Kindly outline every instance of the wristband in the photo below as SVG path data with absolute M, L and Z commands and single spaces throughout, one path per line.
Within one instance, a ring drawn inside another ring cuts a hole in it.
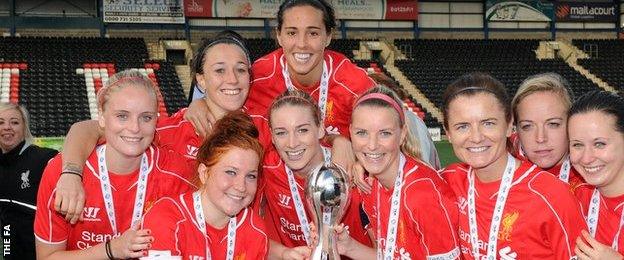
M 106 253 L 109 260 L 115 260 L 114 256 L 113 256 L 111 247 L 110 243 L 111 245 L 111 240 L 108 240 L 105 244 Z
M 62 171 L 61 174 L 61 175 L 66 174 L 71 174 L 79 176 L 81 179 L 82 181 L 82 177 L 83 177 L 81 173 L 76 172 L 72 171 L 70 171 L 64 170 L 66 171 Z

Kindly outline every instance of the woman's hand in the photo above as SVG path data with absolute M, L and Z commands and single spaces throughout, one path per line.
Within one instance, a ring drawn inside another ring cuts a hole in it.
M 576 245 L 575 252 L 578 258 L 584 260 L 588 259 L 603 260 L 619 259 L 624 259 L 624 257 L 616 251 L 609 246 L 602 244 L 592 237 L 591 237 L 587 231 L 583 230 L 580 235 L 576 240 Z
M 65 216 L 65 220 L 74 225 L 79 219 L 82 220 L 82 216 L 85 200 L 85 195 L 81 177 L 75 174 L 61 174 L 55 189 L 55 194 L 54 207 L 56 211 Z
M 129 229 L 123 233 L 120 237 L 111 240 L 111 248 L 114 258 L 119 259 L 137 258 L 141 257 L 146 256 L 148 251 L 151 247 L 152 241 L 153 243 L 155 237 L 151 236 L 151 232 L 149 229 L 145 229 L 137 230 Z
M 359 190 L 366 194 L 370 194 L 372 191 L 372 178 L 366 176 L 365 170 L 362 165 L 358 162 L 356 162 L 353 166 L 352 170 L 353 178 L 353 183 L 357 186 Z
M 283 251 L 281 259 L 286 260 L 303 260 L 310 259 L 311 251 L 311 249 L 307 246 L 298 246 L 300 247 L 288 248 Z
M 206 103 L 203 99 L 197 99 L 193 101 L 189 105 L 184 115 L 184 119 L 190 122 L 194 126 L 196 133 L 202 137 L 208 136 L 212 131 L 212 126 L 216 122 L 216 118 L 212 114 L 209 109 Z
M 336 243 L 339 255 L 347 255 L 349 251 L 353 250 L 353 240 L 350 236 L 349 231 L 349 226 L 345 226 L 344 224 L 339 224 L 341 225 L 334 226 L 333 229 L 335 233 Z

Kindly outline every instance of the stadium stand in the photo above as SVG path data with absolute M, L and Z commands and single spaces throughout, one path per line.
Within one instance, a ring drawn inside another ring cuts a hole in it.
M 585 68 L 621 92 L 624 91 L 624 74 L 621 73 L 624 69 L 624 41 L 620 40 L 604 39 L 596 39 L 594 40 L 572 40 L 573 44 L 578 48 L 588 53 L 591 58 L 585 59 L 579 59 L 578 63 Z
M 427 40 L 399 39 L 394 42 L 400 49 L 405 50 L 405 46 L 411 46 L 411 52 L 404 53 L 408 58 L 404 60 L 397 60 L 395 64 L 436 106 L 441 107 L 442 103 L 442 95 L 446 86 L 461 75 L 473 71 L 480 71 L 490 73 L 506 85 L 510 97 L 514 94 L 522 80 L 531 75 L 547 72 L 555 72 L 560 74 L 569 81 L 574 92 L 583 93 L 592 90 L 598 89 L 598 86 L 573 69 L 566 63 L 559 59 L 550 59 L 540 60 L 536 58 L 535 51 L 539 44 L 539 40 Z
M 17 100 L 31 111 L 32 131 L 35 136 L 64 136 L 73 122 L 96 117 L 95 95 L 96 91 L 110 75 L 116 71 L 134 68 L 139 69 L 155 81 L 161 92 L 161 106 L 160 111 L 171 114 L 186 105 L 183 91 L 172 64 L 165 61 L 149 61 L 145 41 L 139 38 L 94 38 L 72 37 L 1 37 L 0 42 L 0 57 L 3 61 L 1 86 L 8 82 L 11 100 Z M 5 71 L 9 74 L 9 78 L 5 81 Z M 0 94 L 5 92 L 3 88 Z

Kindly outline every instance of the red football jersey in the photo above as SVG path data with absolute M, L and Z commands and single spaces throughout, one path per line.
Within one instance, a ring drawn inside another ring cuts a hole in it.
M 433 168 L 406 155 L 406 161 L 403 171 L 403 177 L 404 183 L 401 189 L 401 193 L 396 242 L 393 259 L 454 259 L 460 256 L 457 232 L 457 216 L 458 212 L 454 193 Z M 371 194 L 362 194 L 364 210 L 370 221 L 369 230 L 372 230 L 378 243 L 378 247 L 382 250 L 386 247 L 386 236 L 389 222 L 392 197 L 394 186 L 389 189 L 381 188 L 377 179 L 373 178 L 372 190 Z M 379 195 L 379 206 L 377 201 Z
M 258 207 L 264 206 L 265 221 L 270 238 L 288 247 L 306 246 L 306 242 L 299 218 L 298 217 L 290 189 L 287 175 L 283 162 L 276 150 L 269 150 L 265 154 L 263 170 L 261 194 L 265 205 L 261 205 L 261 203 L 253 203 Z M 351 236 L 363 244 L 371 246 L 371 242 L 363 226 L 360 216 L 360 207 L 361 199 L 358 193 L 354 187 L 350 192 L 351 196 L 350 203 L 341 222 L 350 227 L 349 228 Z M 305 200 L 305 179 L 295 175 L 295 180 L 297 183 L 298 192 L 306 210 L 306 215 L 310 224 L 315 221 L 314 216 L 309 212 L 307 204 Z
M 600 205 L 598 215 L 598 221 L 596 227 L 596 231 L 595 238 L 601 243 L 611 247 L 615 239 L 618 238 L 617 243 L 617 248 L 619 253 L 624 255 L 624 235 L 622 231 L 623 227 L 620 227 L 620 223 L 624 206 L 624 195 L 610 198 L 600 195 Z M 586 218 L 588 217 L 588 211 L 591 198 L 595 187 L 585 183 L 578 186 L 575 190 L 575 194 L 581 203 L 582 211 Z M 617 235 L 618 233 L 623 235 Z
M 575 169 L 575 168 L 570 165 L 568 184 L 570 189 L 573 190 L 585 182 L 583 178 Z M 544 170 L 554 175 L 555 177 L 559 178 L 561 167 L 562 169 L 562 164 L 560 163 L 550 168 Z
M 195 159 L 203 140 L 196 132 L 192 124 L 183 118 L 187 109 L 182 109 L 170 117 L 164 116 L 159 116 L 157 126 L 155 138 L 155 143 L 160 147 L 167 150 L 172 150 L 187 157 Z M 268 121 L 265 117 L 257 115 L 249 115 L 259 132 L 259 141 L 265 149 L 271 145 L 271 134 L 268 125 Z
M 569 259 L 574 256 L 575 240 L 586 227 L 578 202 L 570 191 L 568 186 L 549 173 L 526 161 L 522 161 L 521 165 L 515 170 L 513 180 L 503 212 L 497 243 L 497 258 L 508 259 Z M 459 233 L 462 254 L 467 259 L 473 259 L 469 228 L 467 192 L 469 186 L 467 177 L 470 167 L 462 162 L 450 166 L 442 171 L 442 176 L 449 184 L 458 198 L 459 212 Z M 476 213 L 480 254 L 485 256 L 492 217 L 500 184 L 500 181 L 484 183 L 475 178 L 476 200 Z
M 152 208 L 144 215 L 143 228 L 150 228 L 155 239 L 150 250 L 169 251 L 172 255 L 182 256 L 182 259 L 207 259 L 206 250 L 209 249 L 212 259 L 226 259 L 227 249 L 227 238 L 228 226 L 218 229 L 206 224 L 206 237 L 202 232 L 196 221 L 195 210 L 193 204 L 193 193 L 189 192 L 175 197 L 168 197 L 158 200 Z M 268 240 L 264 230 L 263 222 L 251 209 L 245 208 L 237 216 L 236 234 L 234 248 L 234 259 L 265 259 L 268 251 Z
M 120 175 L 109 173 L 117 226 L 119 234 L 114 234 L 106 211 L 99 178 L 97 153 L 94 151 L 89 157 L 83 171 L 83 181 L 86 198 L 83 215 L 84 221 L 80 221 L 74 225 L 70 225 L 61 214 L 54 210 L 55 186 L 60 176 L 62 163 L 61 154 L 52 159 L 44 171 L 37 198 L 37 210 L 35 218 L 34 231 L 37 238 L 42 242 L 52 244 L 66 242 L 66 250 L 85 249 L 118 236 L 130 227 L 136 192 L 139 170 L 127 175 Z M 187 159 L 171 151 L 168 152 L 153 146 L 146 150 L 150 171 L 148 175 L 143 212 L 151 207 L 155 201 L 164 196 L 176 195 L 192 189 L 192 184 L 188 181 L 195 173 L 195 169 Z
M 337 52 L 326 50 L 323 54 L 329 73 L 326 116 L 323 122 L 329 133 L 335 134 L 339 133 L 344 136 L 349 136 L 348 130 L 352 110 L 355 100 L 367 90 L 375 85 L 374 81 L 368 77 L 366 71 L 350 62 L 346 56 Z M 252 67 L 253 79 L 251 88 L 245 106 L 251 114 L 266 115 L 271 104 L 276 97 L 287 90 L 286 84 L 282 72 L 281 60 L 283 56 L 283 49 L 280 48 L 255 61 Z M 318 102 L 320 81 L 312 86 L 302 86 L 293 80 L 293 85 L 311 95 L 314 100 Z

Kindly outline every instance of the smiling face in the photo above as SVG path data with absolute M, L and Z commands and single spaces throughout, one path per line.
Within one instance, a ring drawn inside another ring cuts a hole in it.
M 331 38 L 331 34 L 327 32 L 323 20 L 323 12 L 309 5 L 291 7 L 284 12 L 282 27 L 278 29 L 277 37 L 279 44 L 283 49 L 289 72 L 294 79 L 302 84 L 311 84 L 318 81 L 321 77 L 323 65 L 322 66 L 324 48 L 330 43 Z
M 245 52 L 239 47 L 233 44 L 224 43 L 220 43 L 209 48 L 204 55 L 203 74 L 196 74 L 196 79 L 201 88 L 205 90 L 205 98 L 211 112 L 220 115 L 242 108 L 249 92 L 250 80 L 249 64 Z
M 271 113 L 271 122 L 272 140 L 280 156 L 287 166 L 294 172 L 298 172 L 306 174 L 316 166 L 323 162 L 323 156 L 320 144 L 320 140 L 324 135 L 324 129 L 318 126 L 315 122 L 313 112 L 307 107 L 287 104 L 275 109 Z
M 624 194 L 624 134 L 616 130 L 616 120 L 614 116 L 606 114 L 600 111 L 592 111 L 575 114 L 569 118 L 570 160 L 575 169 L 580 173 L 587 183 L 596 186 L 605 196 L 615 196 Z
M 388 183 L 392 183 L 398 171 L 399 161 L 400 147 L 406 136 L 406 131 L 401 127 L 399 117 L 397 113 L 394 109 L 385 107 L 379 107 L 368 105 L 362 105 L 355 108 L 352 115 L 352 122 L 350 128 L 351 139 L 354 152 L 358 160 L 370 175 L 375 177 L 381 181 L 384 186 Z
M 108 94 L 108 98 L 99 117 L 99 124 L 104 130 L 104 135 L 107 141 L 107 158 L 109 154 L 115 158 L 126 159 L 137 158 L 144 153 L 151 143 L 155 132 L 157 116 L 157 102 L 153 93 L 149 93 L 144 87 L 132 86 L 126 86 L 116 90 Z
M 7 109 L 0 112 L 0 147 L 3 153 L 10 151 L 14 148 L 25 139 L 24 131 L 25 129 L 24 121 L 21 113 L 16 109 Z
M 561 96 L 551 91 L 536 92 L 525 97 L 519 103 L 517 107 L 517 130 L 523 150 L 530 161 L 544 169 L 548 169 L 562 162 L 565 158 L 568 152 L 568 140 L 566 128 L 568 107 L 561 101 Z
M 200 164 L 198 171 L 202 185 L 201 189 L 202 195 L 202 200 L 205 204 L 204 210 L 208 219 L 217 220 L 225 220 L 232 216 L 236 215 L 253 201 L 257 189 L 258 167 L 260 158 L 256 152 L 250 149 L 244 149 L 237 147 L 231 147 L 228 151 L 224 153 L 217 163 L 208 169 L 204 164 Z
M 481 172 L 502 174 L 507 158 L 506 142 L 507 138 L 511 133 L 511 122 L 507 122 L 503 108 L 494 95 L 487 93 L 478 93 L 473 95 L 461 95 L 452 100 L 448 107 L 448 116 L 447 120 L 448 124 L 446 131 L 455 153 L 458 158 L 469 165 L 478 172 Z M 496 176 L 491 176 L 495 179 L 499 178 Z M 488 178 L 480 178 L 484 180 Z

